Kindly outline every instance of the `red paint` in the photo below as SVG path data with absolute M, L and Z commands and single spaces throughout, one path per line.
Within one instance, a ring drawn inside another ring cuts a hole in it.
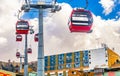
M 32 53 L 32 49 L 30 48 L 28 48 L 27 51 L 28 53 Z
M 19 58 L 20 58 L 20 52 L 16 52 L 16 57 Z
M 38 42 L 38 34 L 35 34 L 34 38 L 35 42 Z
M 21 40 L 22 42 L 22 35 L 18 34 L 16 36 L 16 41 L 20 42 Z
M 70 21 L 68 22 L 69 28 L 71 32 L 90 32 L 91 31 L 92 23 L 93 23 L 93 18 L 92 18 L 92 15 L 90 11 L 87 10 L 84 10 L 84 9 L 76 9 L 76 10 L 74 9 L 72 11 L 70 16 Z M 87 21 L 86 20 L 74 20 L 74 19 L 80 19 L 81 18 L 81 19 L 87 19 Z M 75 18 L 73 19 L 73 18 Z M 77 16 L 78 15 L 78 16 Z
M 16 27 L 16 34 L 28 34 L 29 29 L 29 25 L 28 21 L 23 20 L 19 20 L 18 22 L 17 20 Z

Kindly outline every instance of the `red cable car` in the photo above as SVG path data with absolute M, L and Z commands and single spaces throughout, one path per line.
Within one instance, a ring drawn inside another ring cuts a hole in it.
M 38 34 L 39 33 L 35 34 L 34 38 L 35 42 L 38 42 Z
M 20 52 L 16 52 L 16 57 L 19 58 L 20 58 Z
M 28 34 L 29 29 L 29 25 L 28 21 L 23 20 L 19 20 L 18 22 L 17 20 L 16 27 L 16 33 L 19 34 Z
M 91 27 L 92 27 L 93 19 L 91 12 L 87 10 L 83 9 L 82 9 L 76 8 L 78 9 L 73 9 L 71 13 L 69 23 L 68 21 L 69 28 L 71 32 L 89 32 L 87 33 L 92 32 Z
M 29 48 L 26 50 L 28 51 L 26 52 L 31 54 L 32 53 L 32 49 L 30 48 Z
M 22 41 L 22 35 L 18 34 L 16 36 L 16 41 Z

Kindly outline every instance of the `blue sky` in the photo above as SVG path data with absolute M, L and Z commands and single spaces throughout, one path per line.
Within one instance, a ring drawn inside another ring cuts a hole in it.
M 88 0 L 88 5 L 87 10 L 89 10 L 97 16 L 100 16 L 101 18 L 106 20 L 111 19 L 115 19 L 116 20 L 120 18 L 120 0 L 107 0 L 109 1 L 101 0 Z M 86 5 L 86 0 L 57 0 L 58 3 L 68 3 L 72 8 L 79 7 L 84 8 Z M 33 18 L 34 18 L 38 16 L 38 13 L 37 12 L 35 13 L 36 10 L 31 10 L 31 12 L 25 14 L 23 18 L 28 18 L 26 19 Z M 106 10 L 105 12 L 103 11 Z M 108 5 L 107 3 L 108 1 Z
M 113 19 L 117 16 L 119 11 L 120 11 L 120 0 L 113 0 L 114 2 L 113 11 L 107 15 L 106 15 L 103 13 L 104 9 L 100 3 L 100 0 L 88 0 L 88 8 L 87 9 L 94 13 L 96 15 L 100 16 L 104 19 Z M 79 7 L 85 7 L 86 3 L 86 0 L 58 0 L 59 3 L 65 2 L 71 5 L 72 8 Z M 108 0 L 108 1 L 109 4 L 109 0 Z M 120 15 L 119 16 L 120 18 Z M 107 1 L 107 0 L 106 0 L 106 1 Z
M 45 55 L 50 55 L 76 51 L 78 50 L 93 49 L 97 48 L 101 46 L 100 44 L 102 43 L 106 43 L 110 48 L 113 48 L 114 47 L 116 52 L 119 54 L 120 54 L 120 29 L 120 0 L 88 0 L 89 2 L 87 10 L 90 10 L 93 14 L 94 21 L 93 24 L 93 32 L 89 34 L 73 33 L 71 33 L 68 27 L 67 22 L 68 24 L 68 19 L 70 15 L 72 8 L 77 7 L 84 7 L 85 5 L 85 0 L 70 0 L 72 1 L 66 0 L 58 0 L 58 4 L 59 2 L 62 7 L 62 10 L 53 14 L 49 14 L 47 15 L 45 11 L 44 14 L 47 17 L 44 17 L 44 36 L 45 34 L 44 40 L 45 46 L 44 51 L 45 49 Z M 22 3 L 19 2 L 24 0 L 10 0 L 12 1 L 10 4 L 9 0 L 0 0 L 1 5 L 0 6 L 0 31 L 0 52 L 1 52 L 0 56 L 1 60 L 6 61 L 10 58 L 13 60 L 19 61 L 20 60 L 15 57 L 16 49 L 19 49 L 22 54 L 24 53 L 24 41 L 20 43 L 17 43 L 15 40 L 16 36 L 15 31 L 15 25 L 18 19 L 15 15 L 16 14 L 17 16 L 18 12 L 18 9 L 20 9 Z M 38 13 L 34 11 L 37 11 L 35 10 L 30 10 L 33 11 L 25 14 L 24 15 L 24 19 L 28 19 L 31 25 L 35 26 L 33 28 L 37 34 L 38 30 L 38 17 L 37 19 Z M 32 54 L 29 56 L 30 61 L 35 61 L 37 58 L 37 43 L 34 42 L 34 35 L 30 35 L 28 39 L 29 39 L 28 42 L 31 43 L 32 49 L 34 50 Z M 81 40 L 82 38 L 82 42 Z M 11 44 L 12 42 L 12 46 Z M 51 44 L 52 42 L 52 46 Z

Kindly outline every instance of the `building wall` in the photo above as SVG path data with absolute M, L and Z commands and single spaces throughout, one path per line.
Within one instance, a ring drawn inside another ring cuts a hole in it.
M 108 54 L 106 49 L 104 48 L 99 48 L 101 49 L 96 49 L 90 50 L 89 56 L 90 54 L 91 58 L 89 59 L 90 63 L 89 66 L 90 64 L 90 68 L 94 68 L 92 69 L 97 68 L 101 68 L 107 66 L 108 66 L 108 59 L 107 54 Z
M 108 66 L 108 62 L 107 51 L 105 48 L 99 48 L 99 49 L 83 50 L 75 52 L 64 53 L 62 54 L 47 56 L 45 56 L 45 69 L 46 73 L 48 71 L 58 71 L 66 69 L 66 70 L 69 69 L 93 69 L 97 67 L 97 68 L 100 67 L 106 67 Z

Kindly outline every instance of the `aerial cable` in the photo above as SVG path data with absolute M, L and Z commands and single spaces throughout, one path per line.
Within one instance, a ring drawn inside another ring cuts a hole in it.
M 27 0 L 25 0 L 26 5 L 28 3 Z
M 30 9 L 30 0 L 25 0 L 25 5 L 21 7 L 21 10 L 25 10 L 23 11 L 28 12 Z
M 27 4 L 30 4 L 30 1 L 29 0 L 25 0 L 26 5 Z
M 18 20 L 20 20 L 20 13 L 23 11 L 19 10 L 18 11 L 18 15 L 17 16 Z
M 88 0 L 86 0 L 86 5 L 84 9 L 87 9 L 88 5 Z

